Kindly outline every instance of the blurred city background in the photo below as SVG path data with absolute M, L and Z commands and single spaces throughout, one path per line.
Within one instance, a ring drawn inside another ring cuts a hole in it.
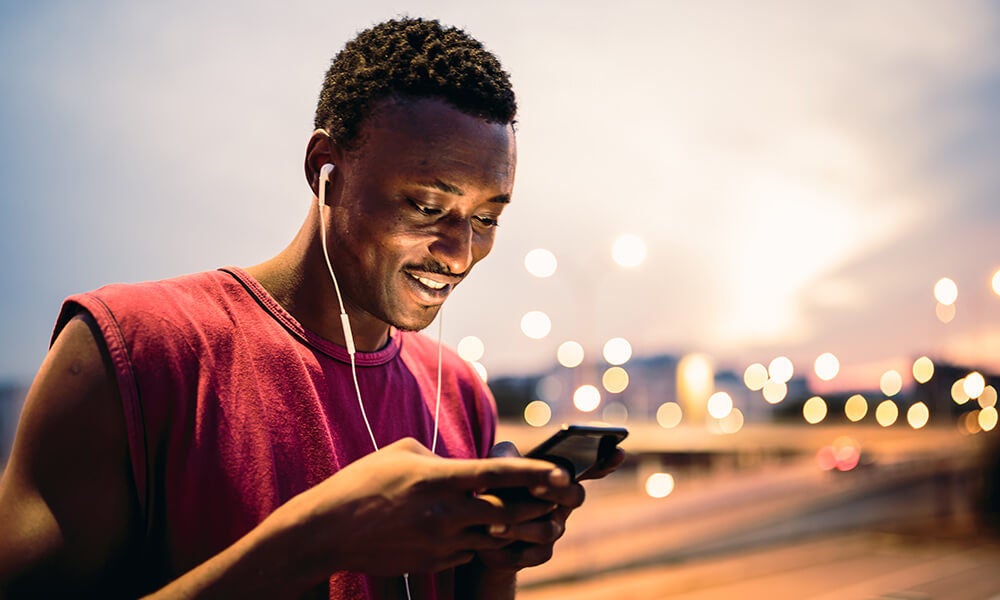
M 229 264 L 252 265 L 278 252 L 297 230 L 310 198 L 300 168 L 322 75 L 335 52 L 360 28 L 395 15 L 428 16 L 465 28 L 500 56 L 518 91 L 519 165 L 513 202 L 504 215 L 494 251 L 444 309 L 444 339 L 474 365 L 496 394 L 502 436 L 526 451 L 561 424 L 597 421 L 627 426 L 629 459 L 617 475 L 588 485 L 589 501 L 573 517 L 551 563 L 521 574 L 523 598 L 996 598 L 1000 593 L 997 391 L 1000 383 L 1000 10 L 996 2 L 618 2 L 364 2 L 175 2 L 160 6 L 112 0 L 57 2 L 0 2 L 0 253 L 0 465 L 6 460 L 23 398 L 42 357 L 62 298 L 106 283 L 160 278 Z

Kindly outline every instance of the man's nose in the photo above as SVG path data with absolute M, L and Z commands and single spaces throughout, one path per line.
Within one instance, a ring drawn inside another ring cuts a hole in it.
M 449 269 L 450 273 L 456 275 L 465 274 L 470 268 L 473 262 L 473 233 L 472 225 L 468 220 L 460 218 L 442 219 L 440 227 L 430 247 L 431 254 L 439 261 Z

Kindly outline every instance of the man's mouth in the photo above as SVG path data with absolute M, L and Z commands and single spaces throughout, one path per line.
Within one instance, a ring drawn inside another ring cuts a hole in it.
M 448 284 L 441 282 L 435 281 L 426 277 L 420 276 L 410 273 L 410 276 L 429 288 L 436 290 L 441 290 L 445 288 Z

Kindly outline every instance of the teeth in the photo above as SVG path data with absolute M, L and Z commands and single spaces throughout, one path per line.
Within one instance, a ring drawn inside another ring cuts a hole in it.
M 433 289 L 438 290 L 445 288 L 447 284 L 439 282 L 423 277 L 413 275 L 413 277 L 426 286 Z

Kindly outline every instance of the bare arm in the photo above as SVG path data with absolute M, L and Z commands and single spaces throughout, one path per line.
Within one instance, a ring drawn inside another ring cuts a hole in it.
M 134 533 L 138 528 L 138 511 L 131 480 L 124 421 L 115 380 L 102 346 L 96 342 L 90 317 L 78 316 L 69 322 L 52 347 L 28 393 L 10 460 L 0 483 L 0 520 L 5 534 L 0 536 L 0 589 L 12 596 L 22 590 L 30 593 L 91 590 L 110 595 L 127 593 L 128 552 Z
M 478 551 L 498 548 L 509 542 L 487 535 L 486 525 L 528 522 L 553 510 L 546 502 L 504 508 L 473 497 L 473 489 L 568 484 L 565 474 L 542 462 L 527 459 L 453 460 L 436 457 L 413 440 L 404 440 L 353 463 L 315 487 L 289 500 L 243 538 L 153 595 L 165 597 L 297 597 L 340 569 L 386 575 L 439 570 L 469 562 Z M 127 562 L 141 526 L 130 473 L 125 425 L 114 375 L 87 317 L 77 316 L 60 333 L 29 392 L 9 465 L 0 485 L 0 522 L 5 530 L 0 539 L 0 597 L 70 590 L 75 594 L 112 595 L 133 593 L 148 583 L 128 581 L 137 570 Z

